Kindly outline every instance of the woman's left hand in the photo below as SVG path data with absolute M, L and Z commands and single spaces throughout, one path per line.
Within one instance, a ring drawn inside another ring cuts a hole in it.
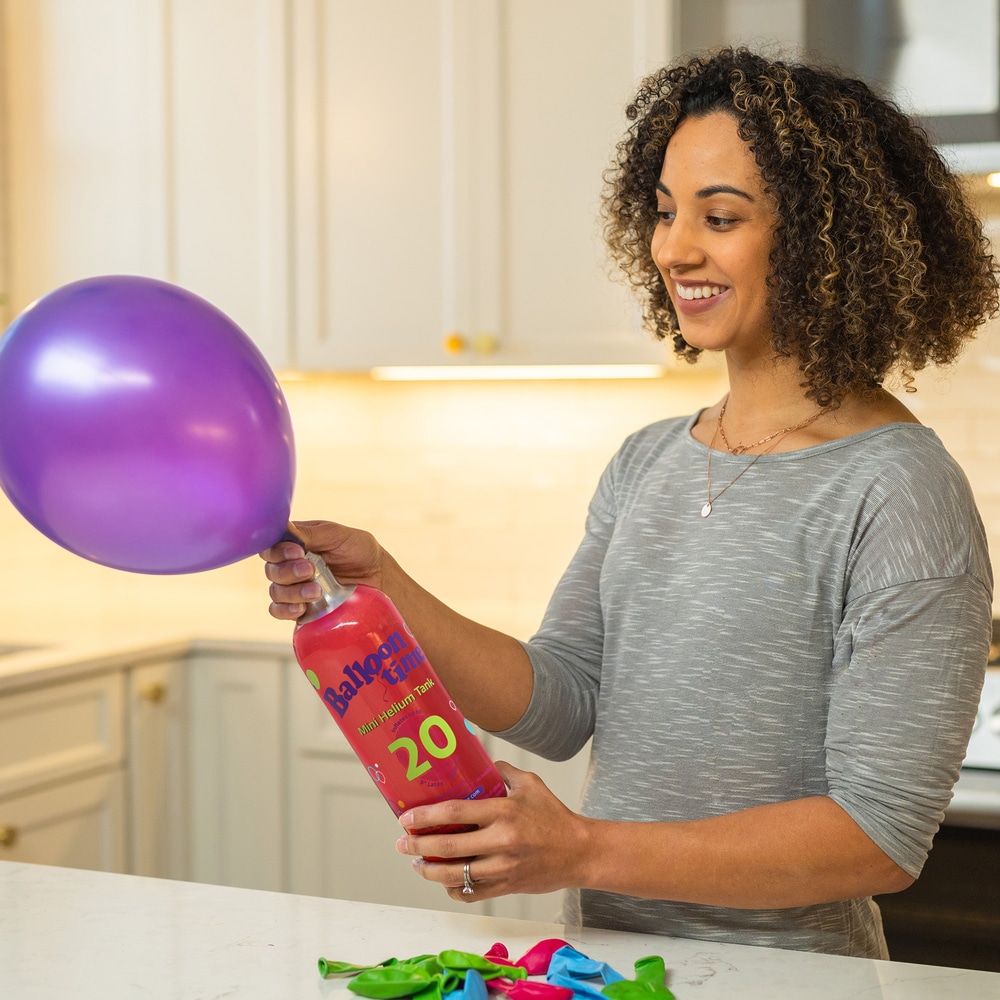
M 454 900 L 469 902 L 515 893 L 544 893 L 581 885 L 581 867 L 585 864 L 588 821 L 562 804 L 538 776 L 499 760 L 496 765 L 508 786 L 507 797 L 473 800 L 452 800 L 411 809 L 400 815 L 400 822 L 407 831 L 454 825 L 475 825 L 477 829 L 464 833 L 426 834 L 405 833 L 397 842 L 397 851 L 414 857 L 414 868 L 427 880 L 440 883 Z M 463 893 L 464 865 L 468 862 L 475 893 Z

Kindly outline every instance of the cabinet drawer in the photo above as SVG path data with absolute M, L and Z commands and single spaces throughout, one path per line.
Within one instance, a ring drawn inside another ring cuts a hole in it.
M 119 763 L 123 757 L 123 676 L 116 674 L 63 683 L 0 698 L 0 797 L 41 784 Z
M 119 872 L 125 871 L 125 819 L 122 771 L 116 770 L 78 779 L 0 801 L 0 860 Z

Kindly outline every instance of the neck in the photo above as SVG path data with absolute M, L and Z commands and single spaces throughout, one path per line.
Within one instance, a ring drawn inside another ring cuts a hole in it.
M 730 387 L 727 395 L 714 410 L 713 415 L 717 420 L 725 403 L 724 429 L 726 448 L 736 453 L 802 447 L 803 437 L 824 412 L 813 400 L 807 397 L 801 383 L 802 375 L 797 366 L 786 359 L 771 358 L 746 366 L 727 356 Z M 808 425 L 799 429 L 794 429 L 806 420 Z M 774 435 L 785 435 L 781 439 L 775 442 Z
M 771 429 L 805 418 L 817 409 L 815 402 L 807 397 L 801 384 L 802 374 L 798 367 L 783 359 L 776 362 L 772 360 L 750 371 L 730 362 L 728 366 L 729 385 L 727 415 L 727 430 L 731 420 L 734 430 L 745 423 L 754 428 L 773 423 Z

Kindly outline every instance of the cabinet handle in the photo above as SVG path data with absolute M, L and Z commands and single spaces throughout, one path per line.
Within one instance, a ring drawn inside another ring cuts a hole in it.
M 469 351 L 476 355 L 490 355 L 496 353 L 499 347 L 499 340 L 495 334 L 488 332 L 480 332 L 469 338 L 458 332 L 453 332 L 446 335 L 442 341 L 442 347 L 445 353 L 454 356 Z
M 468 343 L 465 337 L 461 333 L 453 332 L 448 334 L 443 338 L 442 347 L 445 353 L 451 355 L 456 355 L 465 351 L 468 347 Z
M 139 688 L 138 693 L 139 697 L 143 700 L 154 703 L 158 703 L 162 701 L 166 693 L 166 689 L 164 684 L 160 682 L 150 682 Z
M 475 335 L 472 340 L 472 348 L 475 353 L 481 355 L 489 355 L 497 352 L 499 345 L 498 338 L 493 333 L 483 332 Z
M 14 826 L 10 825 L 0 825 L 0 846 L 5 847 L 13 847 L 18 839 L 19 833 L 18 829 Z

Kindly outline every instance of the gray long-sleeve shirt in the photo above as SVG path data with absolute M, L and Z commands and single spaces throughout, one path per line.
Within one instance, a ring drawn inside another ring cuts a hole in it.
M 717 500 L 709 518 L 699 515 L 707 494 L 707 449 L 690 435 L 696 416 L 662 421 L 631 435 L 606 469 L 590 507 L 584 539 L 555 592 L 538 633 L 526 644 L 535 672 L 535 689 L 526 715 L 501 737 L 550 759 L 566 759 L 594 737 L 581 812 L 591 817 L 638 821 L 694 819 L 806 796 L 829 795 L 903 870 L 918 875 L 952 792 L 974 721 L 988 651 L 992 580 L 984 533 L 966 478 L 930 429 L 914 424 L 893 424 L 808 449 L 763 456 Z M 791 909 L 743 910 L 642 899 L 588 890 L 571 893 L 567 920 L 597 926 L 871 957 L 886 955 L 877 908 L 868 898 Z M 750 458 L 712 452 L 712 496 L 745 467 Z

